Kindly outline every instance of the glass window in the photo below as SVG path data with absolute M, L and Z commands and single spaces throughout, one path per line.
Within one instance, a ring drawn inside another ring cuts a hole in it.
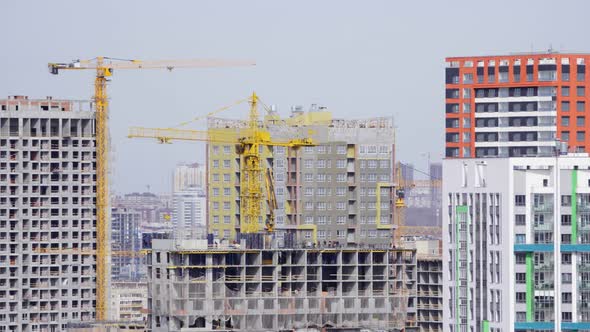
M 580 101 L 576 102 L 576 110 L 579 111 L 584 111 L 585 109 L 585 102 L 583 101 Z
M 579 142 L 584 142 L 585 140 L 585 132 L 583 131 L 578 131 L 576 134 L 576 140 Z
M 562 253 L 562 264 L 567 265 L 571 265 L 572 261 L 572 258 L 571 253 Z
M 584 96 L 585 96 L 585 90 L 584 86 L 579 86 L 576 88 L 577 96 L 581 97 Z
M 585 79 L 585 73 L 577 73 L 576 78 L 578 82 L 583 82 Z
M 583 127 L 585 124 L 585 117 L 577 117 L 576 121 L 576 125 L 580 127 Z
M 567 101 L 562 101 L 561 104 L 561 110 L 564 111 L 569 111 L 570 109 L 570 103 Z
M 473 74 L 469 73 L 465 73 L 464 75 L 463 73 L 463 83 L 466 84 L 473 83 Z
M 569 81 L 570 81 L 570 73 L 562 73 L 562 80 L 566 82 Z
M 565 127 L 569 126 L 570 122 L 570 118 L 569 116 L 565 116 L 561 118 L 561 125 L 563 126 L 567 126 Z
M 519 214 L 515 215 L 515 224 L 518 225 L 525 225 L 526 221 L 526 216 L 523 214 Z
M 570 140 L 570 135 L 569 131 L 565 131 L 561 133 L 561 140 L 565 142 L 571 141 Z
M 561 96 L 562 96 L 566 97 L 570 95 L 570 88 L 565 86 L 561 88 Z
M 572 196 L 570 195 L 561 195 L 561 206 L 571 206 L 571 200 Z
M 525 195 L 515 195 L 515 205 L 518 206 L 525 206 L 526 204 L 526 200 Z
M 467 118 L 463 118 L 463 128 L 470 128 L 471 126 L 471 119 Z

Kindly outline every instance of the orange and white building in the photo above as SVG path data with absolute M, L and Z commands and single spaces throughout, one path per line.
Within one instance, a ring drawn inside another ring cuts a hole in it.
M 590 105 L 586 64 L 590 59 L 590 54 L 562 54 L 550 51 L 546 53 L 535 53 L 489 56 L 451 57 L 446 59 L 445 81 L 446 95 L 445 134 L 446 138 L 445 153 L 446 158 L 539 156 L 555 155 L 558 145 L 563 153 L 566 145 L 569 152 L 588 152 L 590 148 Z

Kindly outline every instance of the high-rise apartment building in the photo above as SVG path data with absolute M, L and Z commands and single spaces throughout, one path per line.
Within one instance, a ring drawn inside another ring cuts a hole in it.
M 203 188 L 199 187 L 188 187 L 183 190 L 173 193 L 173 204 L 172 221 L 174 229 L 174 236 L 178 239 L 192 239 L 205 238 L 207 233 L 206 226 L 206 208 L 207 200 Z
M 392 118 L 373 118 L 362 120 L 333 119 L 330 112 L 323 110 L 304 112 L 296 110 L 289 119 L 279 120 L 274 117 L 264 122 L 273 139 L 280 141 L 305 137 L 311 132 L 318 145 L 294 149 L 282 147 L 261 147 L 265 167 L 273 169 L 275 191 L 278 207 L 275 212 L 276 218 L 276 236 L 281 242 L 288 233 L 288 238 L 295 238 L 300 242 L 336 242 L 343 244 L 368 243 L 389 245 L 391 241 L 393 210 L 394 132 Z M 209 231 L 219 238 L 235 239 L 240 227 L 240 158 L 232 144 L 208 144 L 208 197 L 210 201 L 208 211 Z M 213 118 L 209 120 L 209 131 L 238 134 L 240 128 L 248 127 L 245 121 Z M 264 229 L 264 221 L 260 219 L 260 230 Z
M 143 263 L 143 258 L 136 254 L 142 249 L 141 244 L 142 235 L 141 228 L 141 213 L 132 209 L 124 208 L 112 208 L 111 237 L 111 249 L 113 253 L 112 257 L 111 276 L 113 280 L 137 280 L 145 275 L 145 266 Z
M 93 252 L 96 246 L 95 192 L 96 188 L 95 155 L 95 115 L 88 103 L 50 99 L 34 100 L 21 96 L 0 100 L 0 326 L 6 331 L 63 331 L 68 322 L 94 320 L 96 301 L 96 258 Z
M 176 166 L 173 176 L 173 192 L 176 192 L 184 190 L 190 187 L 200 187 L 204 188 L 206 185 L 206 167 L 202 164 L 196 163 L 188 164 L 184 163 Z
M 509 55 L 460 57 L 446 58 L 446 156 L 455 158 L 480 157 L 547 156 L 553 154 L 558 140 L 567 144 L 571 151 L 588 151 L 590 147 L 590 119 L 590 105 L 588 83 L 589 78 L 586 74 L 586 64 L 590 59 L 590 54 L 564 54 L 550 52 Z
M 444 317 L 445 331 L 529 331 L 535 330 L 556 331 L 580 331 L 590 329 L 590 269 L 590 159 L 586 153 L 548 157 L 522 158 L 450 159 L 444 161 L 443 203 L 445 210 L 443 224 Z

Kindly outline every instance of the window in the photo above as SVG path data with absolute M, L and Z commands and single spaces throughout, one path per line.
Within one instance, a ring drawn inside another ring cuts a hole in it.
M 570 138 L 569 131 L 565 131 L 561 133 L 561 137 L 562 141 L 566 141 L 566 142 L 570 140 Z
M 563 72 L 562 75 L 562 79 L 565 83 L 566 82 L 570 81 L 570 73 L 568 72 Z
M 585 102 L 583 101 L 577 101 L 576 104 L 576 110 L 581 112 L 585 111 Z
M 571 265 L 572 261 L 572 258 L 571 253 L 562 253 L 562 264 L 567 265 Z
M 570 122 L 570 117 L 568 116 L 563 116 L 561 119 L 561 125 L 563 126 L 567 126 L 565 127 L 569 126 Z
M 213 216 L 213 223 L 215 224 L 219 224 L 219 216 L 215 215 L 217 216 Z
M 226 168 L 230 168 L 230 160 L 224 160 L 223 163 L 223 167 Z
M 518 214 L 516 215 L 515 216 L 515 225 L 525 225 L 526 223 L 526 216 L 523 214 Z
M 304 209 L 308 211 L 313 210 L 313 202 L 305 202 Z
M 369 160 L 368 163 L 368 168 L 371 169 L 376 169 L 377 167 L 377 161 L 375 160 Z
M 585 125 L 585 117 L 581 116 L 583 117 L 577 117 L 576 120 L 576 125 L 580 127 L 586 126 Z
M 566 97 L 570 95 L 570 88 L 568 87 L 562 87 L 561 90 L 561 96 L 562 96 Z
M 471 73 L 467 73 L 463 74 L 463 82 L 464 84 L 468 84 L 473 83 L 473 74 Z
M 213 209 L 214 211 L 218 211 L 219 209 L 219 202 L 213 202 Z
M 224 223 L 225 224 L 229 224 L 231 223 L 231 219 L 230 216 L 225 216 L 223 217 Z
M 219 168 L 219 160 L 213 160 L 213 168 Z
M 526 274 L 524 273 L 516 273 L 516 283 L 518 284 L 522 284 L 526 283 Z
M 230 188 L 224 188 L 223 193 L 224 196 L 229 196 L 231 195 L 230 191 L 231 192 Z
M 230 202 L 223 202 L 223 209 L 226 211 L 230 210 L 231 205 Z
M 464 88 L 463 91 L 463 98 L 467 99 L 470 98 L 471 98 L 471 89 L 469 88 Z
M 463 118 L 463 128 L 470 128 L 471 126 L 471 119 L 467 118 Z
M 326 168 L 326 160 L 324 159 L 319 159 L 316 164 L 317 168 Z
M 344 216 L 337 216 L 336 219 L 336 224 L 337 224 L 341 225 L 346 223 L 346 217 Z
M 316 194 L 321 197 L 326 196 L 327 190 L 328 192 L 329 191 L 329 187 L 328 190 L 324 187 L 318 187 L 316 191 Z
M 585 96 L 585 88 L 582 86 L 578 86 L 576 89 L 576 93 L 578 97 L 582 97 Z
M 304 167 L 308 169 L 309 169 L 313 168 L 313 160 L 311 159 L 305 159 L 304 162 Z
M 570 109 L 570 102 L 568 101 L 562 101 L 561 104 L 561 110 L 564 111 L 569 111 Z
M 336 150 L 337 152 L 337 154 L 346 154 L 346 146 L 344 145 L 338 145 Z
M 337 202 L 336 205 L 336 209 L 339 210 L 345 210 L 346 206 L 345 202 Z
M 571 224 L 571 215 L 561 215 L 561 225 L 566 226 L 570 226 Z
M 307 224 L 313 224 L 313 216 L 306 216 L 304 220 L 304 223 Z
M 571 284 L 572 282 L 572 273 L 562 273 L 562 277 L 561 277 L 563 285 L 564 284 Z
M 231 178 L 230 174 L 224 174 L 223 176 L 224 180 L 222 181 L 226 182 L 230 182 L 230 178 Z
M 571 303 L 572 301 L 572 293 L 568 292 L 563 292 L 562 295 L 562 303 Z
M 337 160 L 336 164 L 337 168 L 343 169 L 341 168 L 346 168 L 346 160 L 344 159 L 341 159 Z
M 309 187 L 307 187 L 304 192 L 304 196 L 311 197 L 309 196 L 313 196 L 313 188 Z
M 225 239 L 226 237 L 226 239 L 230 237 L 230 230 L 227 229 L 223 231 L 224 237 Z
M 219 182 L 219 174 L 213 174 L 213 182 Z
M 219 195 L 219 188 L 213 188 L 213 195 L 214 197 L 218 197 Z
M 526 264 L 526 254 L 524 253 L 515 253 L 515 264 L 519 265 L 523 265 Z
M 337 182 L 346 182 L 346 174 L 337 174 L 336 177 Z
M 231 147 L 228 145 L 224 145 L 223 150 L 224 148 L 224 154 L 230 154 L 231 152 Z
M 579 142 L 584 142 L 585 140 L 585 132 L 583 131 L 578 131 L 576 134 L 576 140 Z
M 525 303 L 526 301 L 526 293 L 524 292 L 516 292 L 516 303 Z
M 305 146 L 304 149 L 304 153 L 308 154 L 312 154 L 314 151 L 314 147 L 312 146 Z
M 313 174 L 311 173 L 305 173 L 304 180 L 305 178 L 305 182 L 313 182 Z
M 526 204 L 526 200 L 525 195 L 515 195 L 515 205 L 518 206 L 525 206 Z
M 346 193 L 346 187 L 339 187 L 337 188 L 336 189 L 336 195 L 339 196 L 344 196 Z
M 515 243 L 518 244 L 524 244 L 526 243 L 526 239 L 525 234 L 515 234 Z
M 561 234 L 561 243 L 564 244 L 570 244 L 571 242 L 571 234 Z
M 337 230 L 337 238 L 342 239 L 344 239 L 346 235 L 346 231 L 344 230 Z
M 583 72 L 578 72 L 576 76 L 577 81 L 579 82 L 583 82 L 585 79 L 585 73 Z
M 463 113 L 470 113 L 471 111 L 471 104 L 467 103 L 463 103 Z
M 516 312 L 516 321 L 519 322 L 525 322 L 526 320 L 526 312 Z
M 562 321 L 565 322 L 572 322 L 572 312 L 562 312 Z

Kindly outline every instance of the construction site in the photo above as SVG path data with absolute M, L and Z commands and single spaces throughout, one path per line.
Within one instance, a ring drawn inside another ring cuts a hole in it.
M 91 60 L 48 64 L 52 75 L 65 70 L 96 70 L 94 98 L 89 102 L 47 99 L 34 100 L 19 95 L 0 101 L 0 225 L 7 230 L 0 233 L 0 292 L 7 301 L 0 303 L 0 322 L 8 327 L 7 331 L 98 331 L 102 330 L 193 331 L 228 330 L 247 331 L 310 330 L 392 330 L 420 329 L 417 312 L 417 269 L 416 250 L 401 246 L 404 227 L 405 193 L 414 184 L 400 179 L 399 163 L 395 162 L 395 131 L 392 117 L 379 117 L 353 120 L 336 118 L 324 107 L 314 105 L 307 111 L 295 106 L 288 117 L 282 119 L 274 106 L 267 106 L 255 93 L 236 104 L 248 104 L 247 119 L 231 119 L 216 117 L 225 107 L 195 119 L 207 121 L 207 130 L 131 127 L 129 138 L 148 138 L 164 144 L 180 140 L 206 143 L 206 237 L 183 236 L 155 239 L 142 247 L 136 235 L 140 214 L 122 209 L 111 209 L 109 128 L 107 84 L 115 69 L 165 69 L 191 67 L 251 66 L 250 61 L 143 61 L 100 58 Z M 147 261 L 147 307 L 142 309 L 141 293 L 135 289 L 113 289 L 115 279 L 138 280 L 142 259 Z
M 415 250 L 332 247 L 298 248 L 247 248 L 237 245 L 210 249 L 205 241 L 185 241 L 178 243 L 172 240 L 154 240 L 152 249 L 148 257 L 148 271 L 151 282 L 148 303 L 151 313 L 147 330 L 160 331 L 200 331 L 219 330 L 270 331 L 331 328 L 338 330 L 349 328 L 370 328 L 384 330 L 401 330 L 416 321 L 416 255 Z

